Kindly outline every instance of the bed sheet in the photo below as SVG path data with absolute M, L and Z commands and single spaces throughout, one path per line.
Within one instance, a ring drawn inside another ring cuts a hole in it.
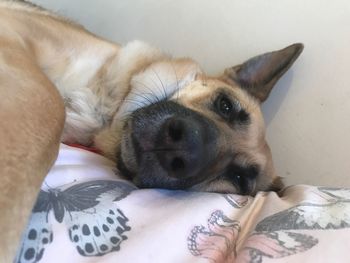
M 16 262 L 73 262 L 77 263 L 98 262 L 104 263 L 111 262 L 135 263 L 156 262 L 277 262 L 348 262 L 350 255 L 350 193 L 349 189 L 320 187 L 303 185 L 287 187 L 278 195 L 273 192 L 260 192 L 254 197 L 226 194 L 204 193 L 155 189 L 138 189 L 130 183 L 117 178 L 114 163 L 97 154 L 61 144 L 58 160 L 46 178 L 39 195 L 19 249 Z

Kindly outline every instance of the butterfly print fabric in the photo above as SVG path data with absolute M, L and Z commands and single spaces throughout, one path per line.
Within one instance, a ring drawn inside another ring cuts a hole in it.
M 320 234 L 314 231 L 336 230 L 345 229 L 350 227 L 350 191 L 347 189 L 341 189 L 320 187 L 309 190 L 313 196 L 308 201 L 300 203 L 296 205 L 266 217 L 258 223 L 252 232 L 244 240 L 240 237 L 244 224 L 238 220 L 227 216 L 221 211 L 216 211 L 208 218 L 208 226 L 195 226 L 192 230 L 188 238 L 188 248 L 193 256 L 204 258 L 213 263 L 220 262 L 246 262 L 255 263 L 268 262 L 268 260 L 282 259 L 294 255 L 300 254 L 309 250 L 318 245 Z M 238 206 L 239 202 L 234 200 L 242 197 L 226 195 L 225 199 L 235 208 L 241 209 L 246 203 L 241 203 L 243 206 Z M 284 262 L 295 262 L 289 259 Z M 260 196 L 266 198 L 265 193 Z
M 28 226 L 18 258 L 18 262 L 39 262 L 45 252 L 45 247 L 50 245 L 53 241 L 55 236 L 52 227 L 52 219 L 57 223 L 64 223 L 67 228 L 67 235 L 79 254 L 83 256 L 100 256 L 110 252 L 119 250 L 122 242 L 127 239 L 127 232 L 132 229 L 127 225 L 128 219 L 118 207 L 115 202 L 124 198 L 135 188 L 129 184 L 122 181 L 102 180 L 97 180 L 76 184 L 63 190 L 56 188 L 45 191 L 41 190 L 33 210 L 32 216 Z
M 28 226 L 23 235 L 22 242 L 15 262 L 64 263 L 113 263 L 117 262 L 130 263 L 221 263 L 246 262 L 253 263 L 348 262 L 350 257 L 350 189 L 305 186 L 295 186 L 287 188 L 279 194 L 259 192 L 255 197 L 184 191 L 172 191 L 157 189 L 137 189 L 129 182 L 119 179 L 115 169 L 115 164 L 96 154 L 62 145 L 57 162 L 46 178 L 36 203 Z

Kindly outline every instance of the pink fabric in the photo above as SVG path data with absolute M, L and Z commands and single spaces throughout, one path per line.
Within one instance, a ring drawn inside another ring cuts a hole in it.
M 18 255 L 18 262 L 133 262 L 162 262 L 337 262 L 348 262 L 350 239 L 350 190 L 308 186 L 294 186 L 284 189 L 280 197 L 275 193 L 260 192 L 255 198 L 242 196 L 153 189 L 145 190 L 137 190 L 129 183 L 118 179 L 115 174 L 114 163 L 99 155 L 83 150 L 62 145 L 58 159 L 44 183 L 27 230 L 23 238 L 23 243 Z

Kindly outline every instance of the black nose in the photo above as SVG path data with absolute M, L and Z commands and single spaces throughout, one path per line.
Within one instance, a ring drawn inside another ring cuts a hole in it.
M 179 178 L 184 178 L 193 176 L 197 174 L 205 164 L 205 162 L 208 156 L 208 150 L 205 146 L 207 138 L 208 137 L 202 123 L 194 118 L 187 117 L 171 117 L 165 121 L 163 125 L 161 126 L 156 144 L 156 148 L 158 149 L 157 156 L 161 165 L 167 172 L 169 176 Z

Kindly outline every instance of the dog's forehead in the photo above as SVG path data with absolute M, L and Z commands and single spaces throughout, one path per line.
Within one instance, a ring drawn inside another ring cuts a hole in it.
M 202 97 L 204 95 L 206 96 L 213 93 L 219 88 L 223 88 L 230 89 L 229 85 L 221 81 L 213 79 L 197 78 L 196 80 L 190 83 L 186 86 L 182 88 L 179 92 L 178 96 L 185 97 L 189 99 L 194 98 Z
M 191 108 L 195 106 L 209 101 L 213 101 L 216 97 L 222 93 L 224 93 L 230 97 L 238 102 L 242 108 L 250 114 L 252 119 L 260 121 L 263 120 L 259 102 L 242 89 L 237 85 L 231 85 L 224 82 L 219 79 L 213 78 L 208 78 L 201 76 L 194 81 L 185 86 L 173 95 L 171 99 L 175 100 L 186 106 Z

